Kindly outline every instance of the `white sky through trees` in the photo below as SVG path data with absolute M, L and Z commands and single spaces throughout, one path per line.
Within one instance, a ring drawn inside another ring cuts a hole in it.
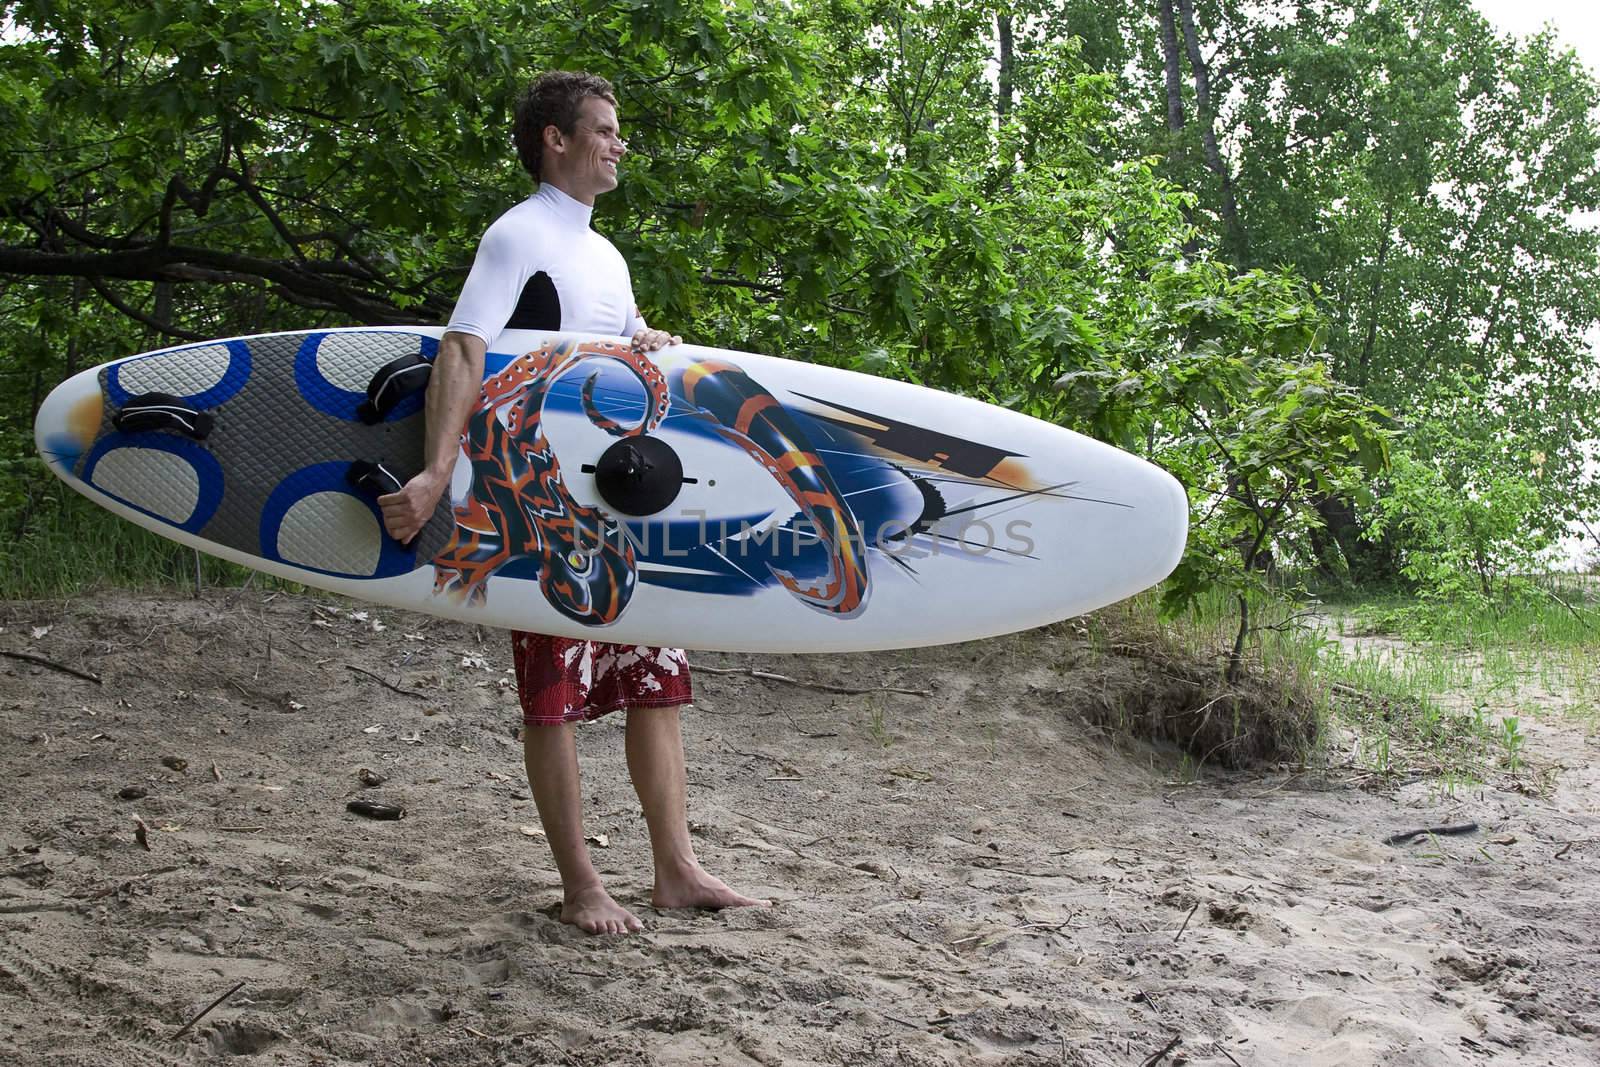
M 1513 33 L 1520 37 L 1532 35 L 1542 29 L 1546 23 L 1553 25 L 1561 46 L 1573 48 L 1592 73 L 1600 77 L 1600 4 L 1593 0 L 1473 0 L 1473 4 L 1500 33 Z

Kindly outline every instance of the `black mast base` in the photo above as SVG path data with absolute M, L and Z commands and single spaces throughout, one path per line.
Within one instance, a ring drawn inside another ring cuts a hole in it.
M 606 450 L 592 468 L 585 465 L 585 471 L 593 470 L 599 495 L 615 511 L 632 516 L 646 516 L 662 511 L 675 500 L 685 482 L 681 461 L 672 448 L 661 439 L 648 436 L 634 436 L 618 440 Z

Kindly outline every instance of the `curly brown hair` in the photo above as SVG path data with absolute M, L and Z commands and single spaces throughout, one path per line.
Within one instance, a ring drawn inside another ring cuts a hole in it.
M 617 102 L 612 84 L 604 78 L 584 72 L 548 71 L 535 78 L 520 97 L 515 112 L 513 135 L 520 162 L 536 182 L 541 180 L 540 169 L 542 162 L 543 130 L 553 124 L 564 134 L 573 135 L 582 100 L 591 97 L 607 100 L 615 107 Z

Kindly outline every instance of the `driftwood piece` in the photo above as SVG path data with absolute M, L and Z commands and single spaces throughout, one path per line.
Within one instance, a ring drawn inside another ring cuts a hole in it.
M 1385 838 L 1384 843 L 1390 845 L 1398 845 L 1406 843 L 1416 837 L 1424 835 L 1442 836 L 1449 835 L 1462 835 L 1476 832 L 1479 828 L 1477 822 L 1419 828 L 1395 833 Z
M 367 818 L 378 820 L 397 820 L 405 817 L 405 809 L 399 806 L 386 804 L 362 799 L 356 799 L 348 802 L 346 806 L 349 811 Z

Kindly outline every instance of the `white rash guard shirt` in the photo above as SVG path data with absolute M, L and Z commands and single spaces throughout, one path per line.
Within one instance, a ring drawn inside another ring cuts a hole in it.
M 446 330 L 476 336 L 490 347 L 504 329 L 557 330 L 630 337 L 647 325 L 637 311 L 627 265 L 612 243 L 591 228 L 592 206 L 581 203 L 547 182 L 537 192 L 502 215 L 486 230 Z

